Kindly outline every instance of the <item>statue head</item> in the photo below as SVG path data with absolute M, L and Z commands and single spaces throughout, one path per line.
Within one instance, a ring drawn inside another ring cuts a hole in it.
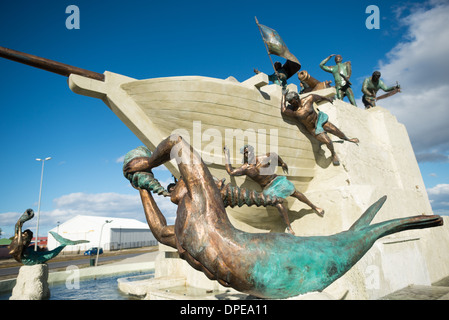
M 299 106 L 300 104 L 300 98 L 298 93 L 293 91 L 291 91 L 286 94 L 286 101 L 291 104 L 295 111 Z
M 281 63 L 277 61 L 277 62 L 274 63 L 274 66 L 275 70 L 278 70 L 282 68 L 282 64 Z
M 33 232 L 30 230 L 28 229 L 23 232 L 22 237 L 23 241 L 22 242 L 25 248 L 28 247 L 32 240 L 33 236 Z
M 372 75 L 372 81 L 376 83 L 378 82 L 381 76 L 381 73 L 378 71 L 374 71 Z
M 338 54 L 338 55 L 335 56 L 335 63 L 339 63 L 342 62 L 342 56 Z
M 240 153 L 243 154 L 244 157 L 243 162 L 246 163 L 255 163 L 254 147 L 248 144 L 246 145 L 245 145 L 240 149 Z

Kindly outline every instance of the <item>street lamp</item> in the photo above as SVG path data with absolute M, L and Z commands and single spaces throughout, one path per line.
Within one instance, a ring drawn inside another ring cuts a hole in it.
M 38 237 L 39 231 L 39 227 L 40 209 L 41 202 L 42 186 L 44 169 L 44 165 L 45 161 L 52 159 L 50 158 L 52 157 L 48 157 L 44 159 L 36 158 L 36 161 L 42 161 L 42 167 L 40 185 L 39 197 L 38 208 L 37 218 L 36 235 L 36 239 L 35 244 L 34 251 L 37 251 Z
M 102 225 L 100 233 L 99 243 L 97 249 L 97 253 L 95 265 L 96 267 L 98 264 L 98 260 L 100 248 L 102 235 L 103 227 L 108 223 L 110 223 L 114 220 L 105 220 L 105 223 Z

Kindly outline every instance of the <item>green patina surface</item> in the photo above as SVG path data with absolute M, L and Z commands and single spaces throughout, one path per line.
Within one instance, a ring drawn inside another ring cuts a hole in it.
M 153 174 L 148 172 L 136 172 L 136 173 L 125 176 L 131 183 L 135 187 L 145 189 L 151 191 L 160 195 L 168 196 L 169 194 L 162 185 L 161 186 L 157 179 L 155 179 Z M 140 146 L 132 150 L 127 153 L 124 158 L 124 166 L 129 162 L 135 158 L 142 157 L 151 157 L 152 153 L 149 149 L 143 146 Z
M 30 265 L 43 264 L 57 256 L 67 245 L 74 245 L 82 243 L 87 243 L 90 241 L 84 240 L 79 240 L 73 241 L 62 237 L 54 232 L 49 232 L 61 245 L 53 250 L 45 252 L 34 251 L 33 247 L 28 247 L 23 254 L 21 260 L 24 265 Z
M 229 252 L 234 254 L 236 260 L 232 260 L 233 269 L 229 271 L 240 274 L 235 279 L 248 279 L 250 287 L 244 291 L 262 298 L 285 298 L 315 291 L 321 291 L 347 272 L 372 246 L 377 239 L 387 235 L 409 229 L 433 227 L 442 224 L 442 219 L 437 216 L 421 216 L 397 219 L 371 225 L 369 225 L 386 200 L 385 195 L 371 206 L 365 212 L 353 225 L 349 230 L 330 236 L 298 237 L 283 233 L 249 233 L 236 229 L 230 225 L 224 227 L 217 223 L 206 227 L 212 229 L 221 236 L 233 249 L 228 251 L 223 248 L 223 252 Z M 193 235 L 188 244 L 188 252 L 194 257 L 200 257 L 207 239 L 199 238 L 202 233 Z M 125 164 L 133 158 L 139 156 L 152 156 L 146 148 L 132 150 L 125 159 Z M 157 187 L 151 185 L 145 186 L 145 177 L 135 178 L 131 176 L 127 178 L 140 184 L 139 187 L 147 188 L 154 192 Z M 200 262 L 214 272 L 214 261 L 205 260 Z M 152 175 L 148 178 L 155 180 Z M 220 223 L 229 223 L 222 220 Z

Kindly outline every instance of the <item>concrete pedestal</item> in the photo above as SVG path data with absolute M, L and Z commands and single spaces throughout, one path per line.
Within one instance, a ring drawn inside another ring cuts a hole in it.
M 12 295 L 9 300 L 46 300 L 50 298 L 50 291 L 48 285 L 48 268 L 47 264 L 37 264 L 39 265 L 27 266 L 23 266 L 20 268 L 15 287 L 13 288 Z

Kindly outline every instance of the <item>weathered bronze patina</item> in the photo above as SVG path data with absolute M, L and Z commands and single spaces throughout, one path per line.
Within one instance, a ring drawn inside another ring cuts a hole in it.
M 32 247 L 30 247 L 30 243 L 33 237 L 33 233 L 28 229 L 22 232 L 23 224 L 34 217 L 34 211 L 31 209 L 27 209 L 18 220 L 15 226 L 15 235 L 9 247 L 9 253 L 16 261 L 24 264 L 25 265 L 31 265 L 42 264 L 55 257 L 68 245 L 73 245 L 81 243 L 87 243 L 90 241 L 84 240 L 74 241 L 66 239 L 53 232 L 49 232 L 61 245 L 53 250 L 40 252 L 41 251 L 34 251 Z
M 224 286 L 230 286 L 239 291 L 263 298 L 284 298 L 313 291 L 323 290 L 352 267 L 367 251 L 377 239 L 390 234 L 409 229 L 424 228 L 442 225 L 443 221 L 439 216 L 421 216 L 397 219 L 370 225 L 370 223 L 386 199 L 382 198 L 369 208 L 354 224 L 348 231 L 329 236 L 297 237 L 287 233 L 248 233 L 234 228 L 228 219 L 220 192 L 212 175 L 197 153 L 181 137 L 170 137 L 161 142 L 150 157 L 136 157 L 125 163 L 123 168 L 125 177 L 141 172 L 150 173 L 152 169 L 170 160 L 170 153 L 175 157 L 182 177 L 171 193 L 171 201 L 178 205 L 176 221 L 174 226 L 169 226 L 154 200 L 150 190 L 140 188 L 139 190 L 147 221 L 151 230 L 158 241 L 177 249 L 181 258 L 186 260 L 192 267 L 203 272 L 209 279 L 216 280 Z
M 352 74 L 352 69 L 351 62 L 349 61 L 342 63 L 342 56 L 338 55 L 332 54 L 322 61 L 320 64 L 321 69 L 332 74 L 334 78 L 337 98 L 342 100 L 346 95 L 352 105 L 356 106 L 354 95 L 351 87 L 352 83 L 350 82 L 350 78 Z M 330 67 L 325 65 L 330 59 L 330 58 L 335 56 L 336 65 Z
M 328 116 L 323 112 L 318 110 L 318 112 L 313 108 L 313 103 L 325 100 L 331 103 L 333 100 L 329 98 L 313 94 L 311 94 L 301 100 L 299 96 L 296 92 L 288 92 L 284 90 L 281 102 L 281 111 L 282 115 L 291 117 L 304 126 L 308 132 L 314 136 L 319 142 L 326 144 L 332 155 L 332 161 L 334 165 L 340 165 L 339 159 L 334 149 L 332 141 L 328 135 L 329 132 L 343 140 L 355 143 L 360 141 L 356 138 L 348 138 L 344 133 L 328 120 Z M 291 104 L 288 108 L 286 104 L 287 100 Z
M 299 80 L 302 87 L 301 93 L 305 93 L 324 89 L 331 87 L 330 86 L 331 81 L 325 81 L 321 82 L 316 79 L 310 75 L 307 71 L 303 70 L 297 73 L 298 77 Z
M 263 190 L 263 194 L 275 196 L 279 198 L 284 198 L 291 196 L 308 205 L 320 216 L 324 216 L 324 210 L 316 206 L 302 193 L 297 190 L 291 182 L 284 176 L 279 176 L 274 173 L 277 165 L 281 166 L 284 172 L 288 174 L 288 166 L 279 155 L 273 152 L 259 156 L 255 156 L 253 147 L 249 145 L 245 145 L 242 150 L 243 156 L 243 165 L 238 168 L 234 169 L 230 162 L 229 150 L 225 147 L 224 149 L 226 162 L 225 167 L 227 172 L 232 176 L 238 176 L 247 175 L 253 180 L 261 186 Z M 291 226 L 288 215 L 288 209 L 283 203 L 279 203 L 276 207 L 286 224 L 289 233 L 295 234 Z
M 380 78 L 382 74 L 378 71 L 374 71 L 371 77 L 367 77 L 364 81 L 362 87 L 363 96 L 362 97 L 362 101 L 365 105 L 365 109 L 369 109 L 376 106 L 376 101 L 382 99 L 386 98 L 400 92 L 400 87 L 398 83 L 394 86 L 387 87 L 384 83 Z M 376 98 L 376 95 L 379 89 L 381 89 L 387 93 L 383 95 Z

